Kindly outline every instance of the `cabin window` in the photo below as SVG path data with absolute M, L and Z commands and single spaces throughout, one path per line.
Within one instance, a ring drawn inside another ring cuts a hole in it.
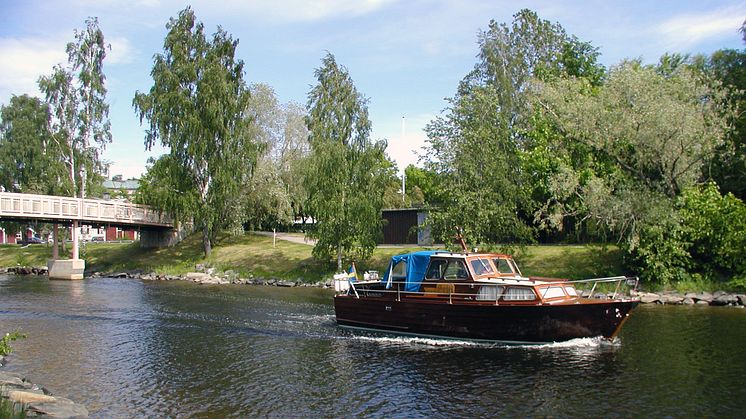
M 478 293 L 476 297 L 476 300 L 496 301 L 503 294 L 504 290 L 504 286 L 486 285 L 482 285 L 480 288 Z
M 535 299 L 535 295 L 533 289 L 526 287 L 509 287 L 506 291 L 504 297 L 503 295 L 503 300 L 508 301 L 529 301 Z
M 510 259 L 509 262 L 512 267 L 513 271 L 514 272 L 520 276 L 522 276 L 522 274 L 520 270 L 516 264 L 514 260 Z
M 447 280 L 457 280 L 468 279 L 466 267 L 461 260 L 453 260 L 449 262 L 444 274 L 444 278 Z
M 407 270 L 407 263 L 405 260 L 401 260 L 393 266 L 392 271 L 392 278 L 395 280 L 401 280 L 406 278 Z
M 575 290 L 574 286 L 565 286 L 565 290 L 568 295 L 571 296 L 578 296 L 576 289 Z
M 500 274 L 510 274 L 514 273 L 514 272 L 508 260 L 506 259 L 493 259 L 493 261 L 497 269 Z
M 430 280 L 437 280 L 443 278 L 443 274 L 446 268 L 447 262 L 446 260 L 432 260 L 429 266 L 428 270 L 426 274 L 425 279 Z
M 564 290 L 563 292 L 563 287 L 557 286 L 552 286 L 550 287 L 542 288 L 542 297 L 546 299 L 561 297 L 565 296 Z
M 493 273 L 492 267 L 488 259 L 484 259 L 480 258 L 481 259 L 475 259 L 470 262 L 473 271 L 475 275 L 488 275 Z

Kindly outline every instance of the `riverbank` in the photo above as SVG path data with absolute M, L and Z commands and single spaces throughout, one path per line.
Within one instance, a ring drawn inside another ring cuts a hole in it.
M 184 275 L 195 270 L 195 266 L 201 264 L 214 268 L 217 272 L 234 271 L 242 278 L 261 277 L 297 282 L 313 283 L 323 278 L 331 278 L 337 269 L 333 262 L 320 262 L 312 257 L 312 246 L 301 241 L 275 240 L 271 237 L 255 234 L 235 236 L 225 234 L 219 237 L 209 258 L 204 258 L 200 234 L 194 234 L 174 247 L 159 249 L 141 249 L 138 243 L 87 243 L 81 250 L 81 258 L 86 259 L 86 274 L 141 271 L 154 272 L 160 275 Z M 614 246 L 574 245 L 570 246 L 528 246 L 516 252 L 514 256 L 524 274 L 530 275 L 578 279 L 623 274 L 622 252 Z M 46 266 L 47 259 L 51 258 L 51 248 L 45 245 L 33 245 L 25 247 L 14 245 L 0 245 L 0 267 L 29 266 Z M 376 248 L 368 261 L 355 262 L 358 271 L 385 269 L 392 255 L 427 248 L 406 246 L 398 247 L 387 246 Z
M 286 287 L 304 287 L 333 288 L 333 283 L 331 277 L 312 282 L 304 281 L 300 279 L 294 280 L 283 279 L 274 277 L 242 277 L 238 272 L 231 270 L 220 272 L 215 268 L 204 264 L 197 264 L 194 271 L 179 275 L 173 275 L 154 272 L 144 272 L 140 270 L 111 272 L 94 272 L 89 278 L 125 278 L 146 281 L 187 281 L 202 285 L 256 285 Z M 706 291 L 685 293 L 673 291 L 652 292 L 638 291 L 633 290 L 630 295 L 640 298 L 641 304 L 696 305 L 719 306 L 746 306 L 746 294 L 730 293 L 720 290 L 711 293 Z M 40 267 L 12 267 L 10 268 L 0 268 L 0 273 L 23 275 L 46 275 L 46 268 Z M 595 298 L 611 297 L 598 293 L 594 293 Z
M 174 247 L 161 249 L 141 249 L 138 243 L 86 243 L 80 254 L 86 261 L 86 276 L 111 274 L 144 275 L 146 280 L 150 277 L 170 278 L 183 277 L 190 273 L 202 273 L 209 268 L 214 275 L 209 279 L 199 275 L 191 276 L 212 283 L 230 283 L 239 279 L 245 282 L 313 285 L 328 282 L 337 269 L 332 262 L 321 262 L 311 257 L 312 246 L 304 241 L 302 236 L 291 235 L 295 240 L 275 240 L 270 236 L 255 234 L 235 236 L 225 234 L 219 237 L 209 258 L 204 258 L 200 234 L 190 236 Z M 513 253 L 524 275 L 579 279 L 632 274 L 624 269 L 623 252 L 614 246 L 592 245 L 539 245 L 522 247 Z M 44 266 L 51 255 L 51 249 L 45 245 L 20 246 L 0 245 L 0 267 Z M 426 248 L 409 246 L 403 247 L 386 246 L 375 249 L 369 260 L 356 263 L 358 272 L 385 269 L 392 255 Z M 705 283 L 688 284 L 672 291 L 681 295 L 683 301 L 687 293 L 717 293 L 723 284 Z M 660 292 L 649 284 L 643 284 L 645 291 Z M 201 271 L 197 266 L 205 266 Z M 660 291 L 665 296 L 667 291 Z
M 20 375 L 15 373 L 0 371 L 0 397 L 13 403 L 17 406 L 23 404 L 23 411 L 27 417 L 37 417 L 35 416 L 64 419 L 85 418 L 89 416 L 88 410 L 82 405 L 74 402 L 66 398 L 52 395 L 49 391 L 44 388 L 32 383 Z

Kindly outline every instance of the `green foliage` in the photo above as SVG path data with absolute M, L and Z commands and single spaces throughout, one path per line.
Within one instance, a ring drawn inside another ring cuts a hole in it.
M 68 194 L 86 197 L 86 191 L 100 183 L 102 170 L 100 155 L 106 144 L 111 142 L 110 123 L 108 119 L 109 107 L 105 100 L 107 91 L 104 84 L 103 64 L 108 46 L 104 41 L 104 36 L 98 25 L 97 18 L 88 18 L 84 32 L 75 30 L 75 42 L 67 43 L 68 63 L 66 67 L 55 66 L 51 75 L 38 79 L 39 88 L 44 94 L 52 115 L 52 140 L 56 145 L 56 149 L 67 168 L 68 179 L 65 186 Z
M 147 186 L 140 199 L 163 210 L 173 213 L 179 221 L 193 221 L 198 229 L 202 229 L 204 253 L 210 255 L 212 244 L 221 229 L 234 226 L 242 221 L 240 199 L 242 187 L 250 182 L 259 149 L 249 132 L 250 120 L 245 113 L 251 97 L 243 79 L 243 61 L 236 59 L 235 54 L 238 43 L 219 27 L 210 40 L 205 36 L 203 23 L 197 23 L 192 8 L 187 8 L 167 24 L 168 33 L 164 42 L 163 53 L 155 55 L 151 74 L 154 84 L 148 93 L 136 92 L 133 103 L 141 121 L 148 120 L 145 146 L 149 149 L 157 142 L 169 148 L 169 156 L 160 164 L 155 163 L 151 168 L 158 169 L 146 177 L 147 182 L 162 184 Z
M 717 281 L 723 278 L 731 280 L 729 287 L 738 288 L 742 279 L 746 274 L 746 262 L 743 258 L 743 251 L 746 247 L 746 205 L 731 194 L 721 195 L 715 183 L 710 183 L 703 187 L 695 187 L 684 190 L 671 217 L 664 214 L 653 222 L 647 223 L 640 232 L 637 246 L 630 246 L 631 265 L 638 270 L 645 279 L 667 285 L 689 281 Z
M 551 79 L 571 73 L 575 76 L 587 76 L 596 84 L 602 79 L 603 69 L 595 63 L 597 52 L 591 45 L 569 37 L 561 26 L 541 19 L 531 10 L 522 10 L 514 16 L 512 25 L 490 22 L 488 30 L 479 34 L 480 60 L 460 84 L 456 97 L 449 100 L 451 107 L 425 129 L 428 135 L 427 168 L 439 175 L 438 198 L 447 205 L 432 208 L 430 215 L 436 238 L 448 242 L 456 225 L 462 227 L 468 240 L 476 244 L 502 242 L 529 242 L 534 238 L 528 214 L 536 207 L 531 198 L 542 186 L 531 187 L 536 170 L 548 171 L 550 163 L 542 160 L 541 152 L 521 154 L 526 149 L 525 124 L 534 114 L 528 102 L 526 93 L 533 77 Z
M 60 157 L 60 151 L 55 145 L 49 127 L 51 116 L 49 106 L 38 99 L 24 95 L 11 97 L 9 104 L 0 107 L 0 147 L 3 151 L 0 155 L 0 184 L 8 191 L 29 193 L 52 194 L 62 192 L 60 186 L 65 178 L 64 167 Z
M 254 122 L 251 127 L 253 135 L 264 150 L 258 161 L 256 170 L 244 197 L 245 217 L 246 223 L 254 229 L 267 229 L 290 226 L 296 216 L 302 215 L 307 196 L 303 183 L 303 174 L 305 159 L 309 152 L 308 133 L 304 118 L 305 110 L 297 103 L 280 104 L 273 89 L 266 84 L 255 84 L 250 87 L 251 95 L 248 111 Z
M 11 353 L 13 350 L 10 343 L 19 339 L 27 338 L 20 330 L 15 330 L 15 331 L 7 333 L 0 339 L 0 356 L 5 356 Z
M 26 412 L 26 408 L 24 404 L 20 403 L 16 403 L 10 400 L 0 396 L 0 419 L 24 419 L 27 417 Z M 0 388 L 0 392 L 4 389 Z
M 311 148 L 304 184 L 309 196 L 308 211 L 317 221 L 309 236 L 318 239 L 313 251 L 314 256 L 321 259 L 336 255 L 338 269 L 342 269 L 342 254 L 346 253 L 356 260 L 367 258 L 371 253 L 381 232 L 381 211 L 385 186 L 392 175 L 392 166 L 385 156 L 386 142 L 372 142 L 369 138 L 370 128 L 366 100 L 356 89 L 346 69 L 337 65 L 333 55 L 328 53 L 322 60 L 322 66 L 314 71 L 318 82 L 309 93 L 307 125 L 310 133 L 309 140 Z
M 690 252 L 696 263 L 706 272 L 724 272 L 731 275 L 742 276 L 746 275 L 746 260 L 743 256 L 746 248 L 746 205 L 732 194 L 721 195 L 716 184 L 710 183 L 702 188 L 693 188 L 685 191 L 682 195 L 682 202 L 681 214 L 687 237 L 692 244 Z
M 720 188 L 723 193 L 731 192 L 741 200 L 746 200 L 746 112 L 743 111 L 746 107 L 746 50 L 720 50 L 713 53 L 703 64 L 705 74 L 729 89 L 726 104 L 737 108 L 740 112 L 726 114 L 732 127 L 729 131 L 723 144 L 718 148 L 717 153 L 709 162 L 709 173 Z

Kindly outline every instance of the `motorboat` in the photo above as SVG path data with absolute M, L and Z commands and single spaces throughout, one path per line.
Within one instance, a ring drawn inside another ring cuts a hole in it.
M 523 276 L 511 255 L 492 253 L 433 251 L 418 251 L 394 256 L 382 278 L 375 272 L 367 272 L 360 281 L 355 273 L 336 276 L 334 304 L 337 324 L 343 327 L 417 336 L 497 342 L 512 344 L 560 342 L 578 338 L 599 337 L 613 339 L 640 300 L 630 296 L 630 290 L 636 290 L 639 280 L 635 277 L 620 276 L 579 280 Z

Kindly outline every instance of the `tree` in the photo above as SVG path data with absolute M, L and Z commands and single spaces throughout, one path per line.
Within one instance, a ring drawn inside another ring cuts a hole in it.
M 724 92 L 709 85 L 689 68 L 677 66 L 665 66 L 666 70 L 633 62 L 624 62 L 609 72 L 605 84 L 593 89 L 586 80 L 567 78 L 544 83 L 536 81 L 534 102 L 559 135 L 552 141 L 558 155 L 570 156 L 580 149 L 586 151 L 583 158 L 573 157 L 559 161 L 559 167 L 548 179 L 549 198 L 536 215 L 537 219 L 552 227 L 558 227 L 567 214 L 577 215 L 615 233 L 632 255 L 637 251 L 638 268 L 659 278 L 673 281 L 684 278 L 686 253 L 681 244 L 676 199 L 683 191 L 695 186 L 703 179 L 703 168 L 721 144 L 727 131 L 728 110 L 722 108 Z
M 302 185 L 302 164 L 309 151 L 308 134 L 304 119 L 305 111 L 300 105 L 294 103 L 280 104 L 272 88 L 264 84 L 255 84 L 250 87 L 251 95 L 248 112 L 255 122 L 252 126 L 253 135 L 263 147 L 263 152 L 259 158 L 255 175 L 244 194 L 247 222 L 254 228 L 273 228 L 290 225 L 295 217 L 301 212 L 306 199 L 305 192 Z
M 24 193 L 55 194 L 63 192 L 62 187 L 65 178 L 64 167 L 60 159 L 60 151 L 54 144 L 49 127 L 51 117 L 49 107 L 39 99 L 24 95 L 12 97 L 8 105 L 0 107 L 0 147 L 3 151 L 0 155 L 0 183 L 5 190 Z
M 532 232 L 526 221 L 525 208 L 529 206 L 529 196 L 525 188 L 519 152 L 525 145 L 521 126 L 532 113 L 526 102 L 526 91 L 532 76 L 541 75 L 546 77 L 564 73 L 563 67 L 579 72 L 593 62 L 595 50 L 567 36 L 561 26 L 541 19 L 531 10 L 522 10 L 515 15 L 511 25 L 490 22 L 488 29 L 479 34 L 479 60 L 472 71 L 460 83 L 456 96 L 449 100 L 450 106 L 445 113 L 427 126 L 428 146 L 426 168 L 438 174 L 441 181 L 439 196 L 449 205 L 431 208 L 430 218 L 434 225 L 434 232 L 442 241 L 453 235 L 453 227 L 460 226 L 469 240 L 476 243 L 525 242 L 532 240 Z M 572 52 L 592 54 L 586 59 L 577 58 L 573 64 L 569 59 Z
M 149 121 L 144 145 L 149 149 L 158 142 L 171 150 L 161 164 L 154 164 L 159 170 L 147 178 L 151 182 L 180 186 L 175 190 L 158 189 L 166 196 L 154 197 L 143 195 L 147 203 L 151 197 L 161 209 L 171 211 L 182 221 L 193 221 L 202 232 L 205 256 L 209 257 L 213 243 L 220 230 L 240 222 L 241 209 L 238 193 L 250 180 L 256 161 L 259 146 L 250 138 L 250 119 L 246 114 L 250 94 L 243 79 L 244 63 L 235 57 L 237 43 L 220 26 L 210 39 L 205 36 L 203 23 L 197 23 L 192 8 L 186 8 L 167 24 L 168 33 L 164 41 L 163 52 L 155 55 L 151 74 L 154 83 L 148 93 L 136 92 L 133 105 L 142 122 Z
M 307 170 L 304 183 L 309 195 L 308 210 L 317 223 L 309 235 L 318 240 L 312 252 L 316 258 L 326 258 L 336 253 L 337 268 L 341 270 L 343 252 L 356 251 L 358 257 L 365 258 L 371 253 L 381 232 L 381 210 L 385 184 L 389 177 L 387 160 L 385 154 L 386 142 L 372 142 L 369 137 L 371 125 L 368 116 L 366 100 L 356 89 L 345 67 L 338 66 L 333 55 L 329 53 L 322 59 L 322 66 L 313 73 L 318 81 L 308 94 L 308 114 L 307 121 L 311 151 L 307 164 Z
M 40 78 L 38 83 L 41 91 L 45 94 L 46 100 L 52 111 L 52 130 L 54 134 L 52 138 L 63 154 L 69 177 L 68 193 L 85 198 L 86 190 L 99 184 L 101 169 L 100 153 L 111 140 L 110 125 L 108 118 L 109 107 L 105 100 L 106 92 L 103 64 L 108 46 L 100 29 L 96 18 L 88 18 L 85 31 L 75 31 L 76 42 L 67 43 L 68 62 L 67 67 L 55 66 L 52 75 Z
M 708 173 L 719 186 L 723 193 L 731 192 L 742 200 L 746 199 L 746 50 L 728 50 L 715 51 L 704 64 L 704 72 L 718 83 L 729 88 L 727 103 L 737 108 L 740 112 L 728 114 L 732 128 L 727 134 L 724 142 L 714 157 L 708 164 Z

